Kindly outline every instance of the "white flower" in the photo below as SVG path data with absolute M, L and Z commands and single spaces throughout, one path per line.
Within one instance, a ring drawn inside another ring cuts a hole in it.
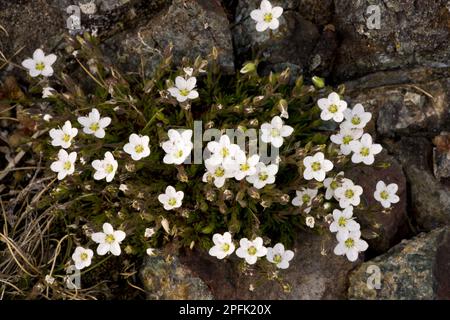
M 207 162 L 205 164 L 207 171 L 203 176 L 202 181 L 208 183 L 209 179 L 213 179 L 213 183 L 217 188 L 221 188 L 225 183 L 226 179 L 229 178 L 233 177 L 235 174 L 235 168 L 231 166 L 231 162 L 228 163 L 228 166 L 221 165 L 223 164 L 213 165 L 211 164 Z
M 54 172 L 58 173 L 57 178 L 58 176 L 58 180 L 60 180 L 64 179 L 67 175 L 71 175 L 74 173 L 75 167 L 74 165 L 77 157 L 77 153 L 72 151 L 69 155 L 64 149 L 61 149 L 58 153 L 58 160 L 56 161 L 51 164 L 50 169 Z
M 184 192 L 182 191 L 176 191 L 174 187 L 170 186 L 168 186 L 165 191 L 165 193 L 158 196 L 158 200 L 163 204 L 165 210 L 172 210 L 172 209 L 181 207 L 183 198 L 184 198 Z
M 42 93 L 42 98 L 45 98 L 43 99 L 50 97 L 54 95 L 53 92 L 56 90 L 51 87 L 44 87 Z
M 242 151 L 237 144 L 232 144 L 228 136 L 226 135 L 222 135 L 219 140 L 219 142 L 215 141 L 208 142 L 207 147 L 212 154 L 210 158 L 205 161 L 205 164 L 215 165 L 222 164 L 226 161 L 230 159 L 234 159 L 237 153 Z
M 311 207 L 312 201 L 317 195 L 318 191 L 317 189 L 304 188 L 300 191 L 296 191 L 296 197 L 292 200 L 292 204 L 295 206 L 299 206 L 300 207 L 304 206 L 305 207 L 304 211 L 305 213 L 309 213 L 311 211 Z
M 343 100 L 341 100 L 338 94 L 333 92 L 328 95 L 328 98 L 323 98 L 319 99 L 317 103 L 319 107 L 322 111 L 320 116 L 322 120 L 327 121 L 332 119 L 336 122 L 341 122 L 344 118 L 343 112 L 347 107 L 347 103 Z
M 80 270 L 91 265 L 91 260 L 94 254 L 92 250 L 90 249 L 86 249 L 80 246 L 75 249 L 75 250 L 72 256 L 72 258 L 75 263 L 75 268 L 79 270 Z
M 350 206 L 342 210 L 334 209 L 333 212 L 333 222 L 331 223 L 329 228 L 331 232 L 343 233 L 345 234 L 349 232 L 356 231 L 360 229 L 360 225 L 355 221 L 354 221 L 352 217 L 353 213 L 353 208 L 354 207 Z
M 315 221 L 314 217 L 310 216 L 308 216 L 305 218 L 305 222 L 308 227 L 313 228 L 314 228 L 315 222 Z
M 150 155 L 149 141 L 149 137 L 147 136 L 142 136 L 135 134 L 131 134 L 129 138 L 129 143 L 125 144 L 123 149 L 126 153 L 130 154 L 133 160 L 137 161 Z
M 254 175 L 257 171 L 256 166 L 259 162 L 260 157 L 256 154 L 249 157 L 246 157 L 245 153 L 243 152 L 237 154 L 236 159 L 231 165 L 234 170 L 234 178 L 239 181 L 248 176 Z M 229 167 L 229 163 L 225 162 L 225 167 Z
M 251 265 L 256 263 L 258 257 L 264 257 L 267 253 L 267 248 L 263 246 L 263 241 L 261 237 L 258 237 L 252 241 L 251 241 L 246 238 L 242 238 L 240 241 L 240 247 L 236 251 L 236 255 L 241 258 L 245 259 L 246 262 Z
M 360 104 L 356 104 L 352 110 L 348 109 L 347 108 L 344 112 L 345 121 L 341 124 L 341 127 L 354 128 L 359 129 L 363 129 L 371 119 L 373 115 L 369 112 L 364 112 L 364 107 Z
M 376 187 L 376 189 L 374 193 L 374 198 L 385 208 L 390 208 L 392 203 L 393 204 L 397 203 L 401 200 L 400 199 L 396 194 L 398 190 L 398 185 L 394 183 L 387 185 L 382 181 L 378 181 Z
M 359 141 L 350 141 L 350 149 L 354 152 L 351 159 L 353 163 L 359 163 L 363 162 L 364 164 L 369 165 L 373 164 L 374 160 L 374 156 L 382 151 L 382 148 L 380 144 L 373 144 L 371 135 L 366 133 L 361 138 Z
M 196 85 L 196 79 L 195 77 L 191 77 L 187 79 L 185 79 L 181 76 L 177 76 L 175 80 L 175 87 L 172 87 L 168 89 L 169 92 L 172 96 L 176 98 L 178 102 L 184 102 L 188 99 L 195 99 L 199 96 L 198 92 L 194 89 Z
M 175 164 L 179 165 L 183 163 L 190 154 L 193 148 L 193 143 L 191 142 L 192 134 L 192 130 L 184 130 L 181 134 L 176 130 L 170 129 L 168 132 L 169 140 L 164 142 L 162 145 L 163 150 L 167 153 L 162 161 L 167 164 Z
M 43 117 L 43 119 L 44 121 L 49 122 L 53 117 L 49 114 L 45 114 Z
M 45 282 L 50 285 L 53 285 L 55 281 L 55 278 L 50 275 L 46 275 L 45 278 Z
M 145 238 L 149 238 L 152 237 L 155 233 L 154 228 L 146 228 L 145 231 L 144 236 Z
M 246 180 L 250 183 L 252 183 L 255 188 L 259 189 L 263 188 L 266 184 L 273 184 L 275 181 L 275 176 L 278 171 L 278 165 L 274 164 L 271 164 L 267 166 L 264 163 L 260 162 L 256 165 L 256 171 L 254 175 L 248 176 L 247 176 Z
M 279 148 L 283 145 L 284 137 L 290 136 L 294 130 L 293 128 L 287 125 L 283 125 L 283 121 L 279 116 L 275 116 L 272 120 L 270 124 L 268 123 L 262 123 L 261 130 L 262 134 L 261 136 L 261 140 L 266 143 L 271 143 L 274 147 Z
M 107 183 L 112 181 L 114 177 L 118 167 L 118 163 L 114 158 L 111 152 L 106 152 L 103 160 L 95 160 L 92 162 L 92 166 L 96 171 L 94 174 L 94 179 L 97 180 L 106 179 Z
M 53 75 L 53 70 L 52 66 L 58 57 L 54 53 L 46 56 L 44 52 L 40 49 L 34 51 L 32 60 L 31 58 L 27 59 L 22 62 L 22 66 L 29 70 L 30 77 L 36 77 L 42 75 L 45 77 L 49 77 Z
M 256 29 L 258 32 L 262 32 L 269 28 L 272 30 L 276 30 L 279 26 L 279 20 L 278 20 L 281 16 L 283 12 L 283 8 L 277 6 L 273 8 L 270 2 L 266 0 L 262 0 L 260 5 L 260 9 L 256 9 L 252 11 L 250 15 L 252 19 L 256 21 Z
M 334 177 L 330 177 L 325 179 L 323 183 L 325 188 L 326 188 L 325 198 L 326 200 L 330 200 L 334 195 L 334 190 L 340 186 L 341 186 L 341 182 L 338 181 L 341 180 L 344 174 L 345 173 L 341 171 Z
M 362 129 L 354 129 L 345 127 L 341 127 L 339 133 L 330 136 L 330 140 L 334 143 L 338 145 L 340 145 L 340 150 L 343 155 L 349 155 L 352 151 L 350 146 L 350 142 L 358 140 L 363 134 L 364 133 Z
M 91 237 L 93 241 L 99 244 L 97 248 L 97 254 L 104 255 L 109 252 L 118 257 L 121 253 L 120 243 L 124 240 L 126 236 L 125 232 L 119 230 L 115 231 L 114 230 L 111 224 L 107 223 L 103 223 L 103 232 L 93 233 Z
M 294 256 L 294 252 L 290 250 L 285 250 L 284 245 L 280 243 L 277 243 L 273 248 L 269 247 L 268 249 L 267 247 L 267 255 L 266 257 L 269 262 L 273 263 L 280 269 L 287 269 L 289 266 L 289 261 L 291 261 L 292 260 Z
M 154 256 L 156 255 L 155 250 L 157 249 L 151 248 L 147 248 L 146 250 L 146 254 L 149 256 Z
M 363 251 L 367 250 L 368 246 L 367 242 L 361 239 L 360 240 L 361 232 L 358 230 L 353 231 L 346 233 L 338 233 L 337 236 L 338 243 L 334 250 L 335 255 L 346 255 L 348 260 L 352 262 L 357 260 L 359 252 L 363 252 Z
M 231 235 L 229 232 L 225 232 L 223 235 L 219 234 L 214 234 L 212 239 L 213 239 L 214 246 L 209 250 L 209 255 L 217 257 L 219 259 L 223 259 L 233 253 L 235 249 L 235 245 L 233 243 Z
M 72 140 L 78 133 L 78 129 L 74 128 L 72 128 L 72 125 L 70 121 L 66 121 L 64 125 L 61 129 L 51 129 L 49 133 L 49 134 L 52 139 L 52 143 L 51 141 L 52 146 L 60 146 L 65 149 L 70 147 L 71 145 Z
M 352 206 L 358 206 L 360 203 L 360 196 L 362 195 L 363 191 L 362 187 L 358 185 L 354 185 L 352 181 L 348 179 L 344 179 L 341 186 L 336 189 L 334 193 L 335 198 L 339 201 L 340 208 L 346 208 L 351 205 Z
M 330 161 L 324 158 L 324 154 L 322 152 L 318 152 L 313 156 L 308 156 L 304 158 L 303 162 L 305 169 L 303 175 L 306 180 L 310 180 L 314 179 L 318 181 L 323 181 L 325 178 L 327 172 L 333 169 L 333 163 Z
M 78 117 L 78 121 L 83 127 L 83 132 L 87 134 L 92 134 L 98 138 L 104 138 L 105 134 L 105 129 L 111 122 L 111 118 L 107 117 L 101 118 L 99 111 L 95 108 L 94 107 L 87 117 Z

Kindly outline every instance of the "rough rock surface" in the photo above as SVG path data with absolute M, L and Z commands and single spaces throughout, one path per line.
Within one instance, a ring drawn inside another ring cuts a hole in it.
M 356 266 L 361 263 L 361 259 L 351 264 L 344 256 L 335 256 L 332 251 L 336 243 L 333 236 L 328 237 L 311 234 L 301 233 L 294 247 L 295 255 L 289 269 L 281 271 L 280 275 L 285 283 L 289 284 L 291 291 L 286 293 L 278 282 L 269 280 L 263 276 L 258 276 L 256 271 L 253 276 L 243 275 L 238 266 L 240 261 L 236 257 L 226 260 L 219 260 L 197 251 L 188 253 L 180 259 L 209 286 L 216 299 L 345 299 L 348 285 L 347 280 L 347 274 Z M 249 290 L 251 283 L 255 288 L 254 292 Z M 320 253 L 325 251 L 326 255 Z
M 194 275 L 187 267 L 180 263 L 179 259 L 175 256 L 170 256 L 165 259 L 159 256 L 147 257 L 144 266 L 141 270 L 140 275 L 145 288 L 147 292 L 148 299 L 189 300 L 209 300 L 213 298 L 208 288 L 203 281 Z
M 383 255 L 364 263 L 351 273 L 350 277 L 349 298 L 360 299 L 450 299 L 450 227 L 444 227 L 428 233 L 423 233 L 410 240 L 404 240 Z M 366 273 L 370 266 L 377 266 L 380 270 L 381 276 L 380 289 L 368 288 L 367 283 L 370 274 Z

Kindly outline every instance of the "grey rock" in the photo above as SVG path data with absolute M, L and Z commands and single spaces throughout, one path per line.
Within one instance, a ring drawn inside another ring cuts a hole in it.
M 184 265 L 179 261 L 178 257 L 169 255 L 165 258 L 158 256 L 147 257 L 143 267 L 140 272 L 140 276 L 146 290 L 148 299 L 167 300 L 210 300 L 213 298 L 210 291 L 203 281 L 196 276 Z
M 390 70 L 417 65 L 435 67 L 449 67 L 450 55 L 448 48 L 450 44 L 450 30 L 448 24 L 450 17 L 450 10 L 447 0 L 425 0 L 421 1 L 407 0 L 394 0 L 390 1 L 376 0 L 349 1 L 344 0 L 334 0 L 335 13 L 334 22 L 337 29 L 343 36 L 343 40 L 339 49 L 335 67 L 335 75 L 337 79 L 355 78 L 375 71 Z M 377 5 L 380 10 L 380 29 L 368 29 L 367 20 L 370 15 L 366 13 L 369 5 Z
M 385 254 L 364 263 L 351 273 L 350 277 L 349 298 L 354 299 L 386 299 L 390 300 L 439 299 L 450 299 L 450 227 L 444 227 L 428 233 L 423 233 L 410 240 L 405 240 L 391 249 Z M 370 266 L 379 267 L 381 278 L 379 289 L 369 287 L 366 283 L 375 284 L 372 280 L 374 275 L 367 272 Z
M 448 178 L 450 178 L 450 162 L 449 155 L 448 151 L 444 152 L 440 150 L 437 148 L 433 148 L 433 171 L 434 175 L 437 179 L 442 180 Z

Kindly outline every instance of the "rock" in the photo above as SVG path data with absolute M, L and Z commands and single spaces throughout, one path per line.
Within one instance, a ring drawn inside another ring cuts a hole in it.
M 201 54 L 204 58 L 211 53 L 213 46 L 219 50 L 219 63 L 224 73 L 234 73 L 234 58 L 229 25 L 225 11 L 218 0 L 196 0 L 190 1 L 174 0 L 169 8 L 157 15 L 154 19 L 148 20 L 146 24 L 138 28 L 124 32 L 115 36 L 107 41 L 106 47 L 111 57 L 119 62 L 129 71 L 137 72 L 141 66 L 141 59 L 138 55 L 142 55 L 146 68 L 147 75 L 151 74 L 160 60 L 160 54 L 169 44 L 173 44 L 174 63 L 179 64 L 184 56 L 194 59 Z
M 436 228 L 450 224 L 450 187 L 441 183 L 434 177 L 429 164 L 432 158 L 432 149 L 431 144 L 426 138 L 414 137 L 402 137 L 398 143 L 384 143 L 389 149 L 403 165 L 410 188 L 411 211 L 414 225 L 421 231 L 429 231 Z
M 298 4 L 296 8 L 299 13 L 307 19 L 319 26 L 323 26 L 331 22 L 333 18 L 334 12 L 334 7 L 333 0 L 323 0 L 319 1 L 315 0 L 297 0 Z
M 337 31 L 344 37 L 339 49 L 335 67 L 335 75 L 338 80 L 354 78 L 377 71 L 390 70 L 412 66 L 449 67 L 450 53 L 448 49 L 450 45 L 450 7 L 447 0 L 425 0 L 421 1 L 407 0 L 377 1 L 369 0 L 356 1 L 334 0 L 335 14 L 334 21 Z M 372 14 L 366 14 L 370 4 L 378 7 L 380 11 L 380 29 L 369 29 L 367 22 Z
M 448 152 L 443 152 L 436 148 L 433 148 L 433 172 L 435 177 L 440 180 L 448 178 L 450 178 L 450 161 Z
M 349 299 L 383 299 L 394 300 L 450 299 L 450 227 L 443 227 L 428 233 L 423 233 L 410 240 L 405 240 L 391 249 L 387 253 L 372 260 L 365 262 L 350 274 Z M 369 266 L 375 266 L 379 268 L 381 275 L 380 289 L 369 288 L 367 284 L 369 278 L 375 275 L 367 273 Z
M 239 267 L 240 262 L 235 255 L 226 260 L 219 260 L 199 251 L 188 252 L 180 258 L 185 264 L 209 286 L 216 299 L 323 299 L 346 299 L 347 284 L 347 273 L 362 262 L 359 260 L 351 264 L 344 256 L 335 256 L 333 252 L 336 242 L 332 234 L 327 237 L 311 234 L 301 233 L 294 247 L 295 255 L 287 270 L 281 270 L 279 273 L 284 283 L 288 284 L 291 288 L 290 292 L 285 292 L 278 282 L 269 280 L 257 272 L 253 271 L 253 275 L 243 274 Z M 249 290 L 251 284 L 255 287 L 254 291 Z M 326 256 L 320 253 L 326 251 Z
M 250 18 L 250 12 L 255 9 L 259 8 L 260 0 L 240 0 L 236 12 L 235 25 L 232 29 L 233 39 L 239 65 L 246 61 L 245 60 L 252 59 L 252 52 L 256 52 L 261 51 L 264 62 L 261 66 L 266 74 L 269 70 L 280 71 L 289 66 L 294 77 L 306 70 L 310 61 L 312 53 L 320 37 L 319 31 L 316 25 L 306 19 L 299 13 L 293 10 L 285 10 L 280 19 L 280 27 L 272 33 L 270 31 L 262 32 L 256 32 L 256 22 Z M 272 1 L 273 6 L 279 5 L 285 8 L 288 3 L 280 1 Z
M 376 163 L 385 163 L 391 165 L 387 168 L 380 168 L 376 166 L 368 166 L 364 165 L 356 166 L 345 172 L 345 176 L 351 179 L 363 188 L 364 202 L 365 206 L 377 208 L 375 211 L 369 210 L 355 210 L 355 215 L 362 228 L 376 233 L 378 236 L 367 240 L 370 249 L 377 253 L 381 253 L 385 252 L 391 247 L 402 239 L 408 234 L 407 215 L 407 194 L 406 179 L 404 175 L 402 167 L 397 160 L 384 152 L 376 157 Z M 383 207 L 375 200 L 373 195 L 375 191 L 377 182 L 381 180 L 387 184 L 392 183 L 396 183 L 399 188 L 397 194 L 400 198 L 400 202 L 393 204 L 390 210 L 382 213 Z
M 210 300 L 213 298 L 208 288 L 202 280 L 192 274 L 192 272 L 182 264 L 176 256 L 169 256 L 165 259 L 159 256 L 146 257 L 145 263 L 140 273 L 141 279 L 147 292 L 148 299 L 181 300 Z

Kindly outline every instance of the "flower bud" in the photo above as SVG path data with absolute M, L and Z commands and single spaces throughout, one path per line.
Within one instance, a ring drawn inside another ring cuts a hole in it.
M 251 62 L 247 62 L 249 63 L 243 64 L 245 65 L 241 68 L 240 73 L 244 74 L 256 71 L 256 67 L 255 63 Z
M 321 89 L 325 87 L 325 83 L 324 79 L 316 76 L 313 76 L 312 79 L 312 81 L 316 88 Z

